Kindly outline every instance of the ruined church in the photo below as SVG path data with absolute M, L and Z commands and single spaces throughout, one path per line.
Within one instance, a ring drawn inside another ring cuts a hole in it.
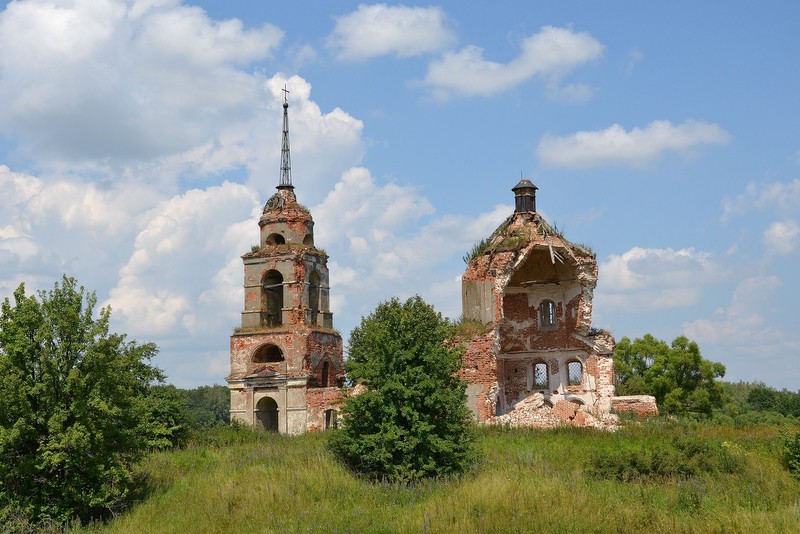
M 613 370 L 614 340 L 609 332 L 592 328 L 592 300 L 598 277 L 597 261 L 593 252 L 585 246 L 569 242 L 536 211 L 536 185 L 523 178 L 512 190 L 515 196 L 515 211 L 488 238 L 477 245 L 462 277 L 462 310 L 464 318 L 486 326 L 468 340 L 461 376 L 467 383 L 467 403 L 477 420 L 535 426 L 554 426 L 565 423 L 603 427 L 603 414 L 609 414 L 614 395 Z
M 242 256 L 244 267 L 244 308 L 241 315 L 241 323 L 230 338 L 230 373 L 227 380 L 231 393 L 231 420 L 281 433 L 296 434 L 328 428 L 334 424 L 344 378 L 342 338 L 334 329 L 330 303 L 327 255 L 314 244 L 313 220 L 309 210 L 297 202 L 292 183 L 288 125 L 288 101 L 284 99 L 281 171 L 277 192 L 267 201 L 258 223 L 260 234 L 259 244 Z
M 613 366 L 614 339 L 608 331 L 592 328 L 592 300 L 599 273 L 594 253 L 586 246 L 572 243 L 546 222 L 536 209 L 536 185 L 524 178 L 512 189 L 515 199 L 515 211 L 487 238 L 474 247 L 462 279 L 462 318 L 480 327 L 467 337 L 458 340 L 466 345 L 460 377 L 467 383 L 466 402 L 478 422 L 547 427 L 567 424 L 607 428 L 616 424 L 611 409 L 657 415 L 654 397 L 614 397 Z M 240 323 L 230 339 L 230 373 L 226 380 L 231 391 L 231 420 L 282 433 L 293 434 L 326 429 L 335 424 L 344 384 L 343 346 L 340 334 L 333 329 L 327 255 L 314 245 L 313 220 L 308 210 L 297 202 L 291 177 L 288 125 L 288 101 L 284 99 L 281 171 L 277 192 L 267 201 L 259 220 L 260 242 L 244 255 L 244 306 Z

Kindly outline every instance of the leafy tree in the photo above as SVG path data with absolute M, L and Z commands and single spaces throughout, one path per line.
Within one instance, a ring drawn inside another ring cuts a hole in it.
M 717 379 L 725 375 L 725 368 L 722 364 L 703 359 L 697 344 L 682 336 L 675 339 L 670 346 L 648 334 L 631 342 L 626 336 L 617 344 L 614 355 L 618 393 L 622 395 L 647 394 L 654 396 L 661 410 L 669 414 L 691 414 L 709 415 L 716 409 L 722 408 L 725 398 L 725 388 Z
M 184 398 L 192 428 L 206 428 L 230 424 L 230 390 L 225 386 L 213 385 L 211 386 L 202 386 L 187 390 L 180 390 Z
M 759 384 L 750 391 L 747 397 L 747 402 L 753 410 L 760 411 L 774 411 L 778 404 L 778 391 L 763 384 Z
M 446 341 L 453 329 L 448 321 L 418 296 L 401 303 L 397 298 L 381 304 L 351 334 L 346 369 L 349 379 L 366 387 L 363 393 L 345 398 L 343 426 L 333 432 L 329 443 L 334 452 L 350 467 L 373 478 L 394 481 L 407 481 L 432 476 L 440 476 L 462 471 L 473 462 L 473 439 L 470 427 L 470 417 L 465 401 L 465 383 L 457 377 L 463 350 Z
M 158 352 L 155 345 L 127 341 L 124 335 L 109 333 L 109 308 L 102 308 L 97 319 L 93 315 L 97 297 L 76 286 L 76 280 L 65 276 L 50 292 L 39 292 L 39 298 L 26 296 L 23 284 L 14 293 L 14 303 L 4 300 L 0 317 L 0 507 L 20 510 L 35 521 L 46 520 L 66 522 L 76 517 L 84 521 L 103 516 L 123 503 L 129 490 L 132 465 L 149 446 L 165 446 L 173 437 L 179 424 L 166 422 L 159 415 L 159 393 L 152 390 L 152 385 L 163 380 L 162 372 L 147 363 Z

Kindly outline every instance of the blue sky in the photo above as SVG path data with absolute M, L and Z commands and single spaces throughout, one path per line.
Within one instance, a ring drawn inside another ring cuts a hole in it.
M 242 308 L 242 255 L 258 240 L 257 215 L 279 179 L 282 87 L 289 87 L 293 180 L 299 199 L 313 210 L 318 244 L 330 254 L 334 322 L 344 336 L 383 299 L 420 294 L 449 317 L 459 316 L 462 256 L 474 242 L 487 235 L 512 211 L 511 187 L 524 175 L 538 184 L 538 209 L 573 241 L 591 245 L 601 265 L 593 321 L 619 338 L 651 334 L 669 341 L 682 334 L 696 340 L 707 358 L 726 364 L 728 380 L 758 380 L 779 388 L 800 389 L 799 276 L 800 210 L 800 6 L 795 2 L 535 2 L 388 4 L 327 2 L 23 1 L 0 3 L 0 289 L 5 297 L 23 280 L 29 290 L 49 288 L 64 273 L 74 276 L 112 310 L 114 329 L 162 348 L 156 362 L 179 387 L 222 382 L 228 370 L 228 339 Z

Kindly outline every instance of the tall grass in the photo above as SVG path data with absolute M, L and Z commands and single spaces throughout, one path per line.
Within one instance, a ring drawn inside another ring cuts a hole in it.
M 481 428 L 478 435 L 482 461 L 472 472 L 446 480 L 432 480 L 410 486 L 367 482 L 342 468 L 326 450 L 324 433 L 293 438 L 232 428 L 210 431 L 180 451 L 153 454 L 142 467 L 142 475 L 148 482 L 140 501 L 134 504 L 129 512 L 106 525 L 97 525 L 84 530 L 103 532 L 394 532 L 539 532 L 551 531 L 594 532 L 800 532 L 800 482 L 793 480 L 779 462 L 780 428 L 741 428 L 656 422 L 629 426 L 613 434 L 578 429 L 540 430 Z M 624 447 L 646 449 L 688 437 L 702 439 L 736 459 L 735 469 L 696 471 L 687 476 L 667 476 L 635 482 L 621 482 L 590 475 L 592 458 Z

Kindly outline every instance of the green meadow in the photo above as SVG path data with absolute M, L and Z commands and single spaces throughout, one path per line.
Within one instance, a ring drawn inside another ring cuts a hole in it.
M 455 478 L 427 481 L 408 486 L 363 480 L 340 465 L 325 448 L 326 433 L 289 437 L 229 426 L 198 433 L 184 449 L 151 454 L 140 466 L 140 490 L 126 511 L 107 523 L 83 528 L 80 532 L 116 533 L 311 532 L 721 532 L 800 532 L 800 485 L 781 464 L 782 434 L 799 428 L 765 425 L 742 427 L 657 420 L 629 424 L 614 434 L 574 428 L 543 430 L 480 427 L 476 429 L 480 460 L 469 473 Z

